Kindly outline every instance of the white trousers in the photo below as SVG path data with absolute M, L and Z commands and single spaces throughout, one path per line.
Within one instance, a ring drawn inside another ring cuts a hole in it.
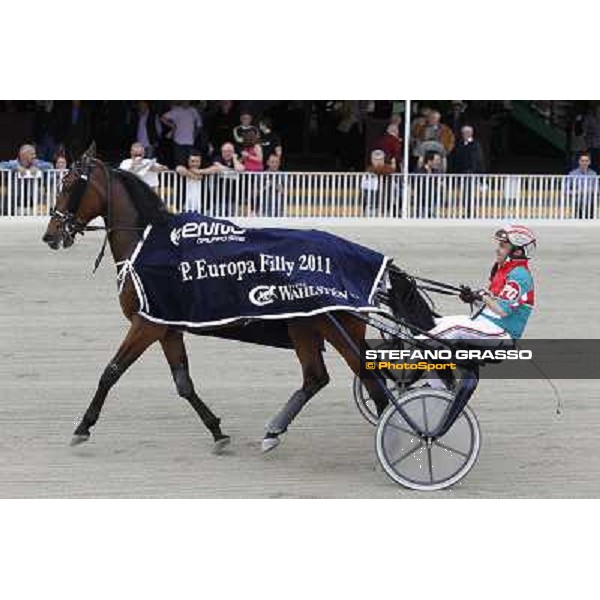
M 477 339 L 485 340 L 486 347 L 489 347 L 490 341 L 497 340 L 498 346 L 502 346 L 509 342 L 512 344 L 512 338 L 506 331 L 488 319 L 480 315 L 473 320 L 467 315 L 449 315 L 435 320 L 435 326 L 428 332 L 442 339 L 466 339 L 473 340 L 470 345 L 477 346 Z M 431 387 L 438 389 L 446 389 L 446 386 L 434 371 L 429 371 L 426 375 L 427 380 Z M 427 339 L 427 335 L 414 336 L 418 339 Z
M 445 316 L 435 320 L 435 327 L 428 332 L 443 339 L 482 339 L 489 340 L 493 339 L 504 340 L 512 340 L 511 336 L 503 329 L 485 317 L 481 315 L 472 320 L 468 315 L 453 315 L 449 316 Z

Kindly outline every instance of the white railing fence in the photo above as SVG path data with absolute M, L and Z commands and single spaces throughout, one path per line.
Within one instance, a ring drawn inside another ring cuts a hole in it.
M 558 175 L 441 175 L 411 174 L 406 179 L 401 175 L 378 176 L 366 173 L 231 173 L 208 175 L 199 180 L 187 179 L 171 171 L 159 173 L 157 192 L 173 212 L 195 210 L 211 216 L 235 218 L 254 216 L 281 218 L 491 219 L 598 219 L 600 215 L 600 191 L 597 177 L 573 177 Z M 25 174 L 0 170 L 0 217 L 47 216 L 54 205 L 64 172 L 54 170 Z

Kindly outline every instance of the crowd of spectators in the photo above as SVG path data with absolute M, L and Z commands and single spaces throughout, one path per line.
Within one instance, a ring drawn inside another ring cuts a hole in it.
M 417 173 L 443 173 L 472 174 L 485 172 L 485 161 L 481 144 L 475 138 L 475 129 L 466 116 L 466 104 L 461 101 L 454 101 L 446 123 L 443 122 L 441 112 L 426 106 L 421 107 L 417 116 L 410 123 L 409 171 Z M 372 151 L 380 151 L 384 153 L 384 160 L 390 172 L 402 172 L 404 151 L 403 140 L 401 136 L 402 118 L 400 114 L 392 114 L 381 136 L 373 143 L 369 157 L 372 165 Z
M 271 121 L 266 117 L 260 117 L 256 126 L 254 116 L 247 108 L 237 112 L 233 101 L 220 101 L 216 113 L 207 118 L 197 107 L 186 101 L 178 102 L 160 115 L 154 111 L 148 102 L 140 101 L 137 105 L 135 120 L 136 139 L 131 149 L 133 162 L 124 161 L 120 167 L 141 175 L 154 189 L 158 185 L 157 172 L 169 168 L 156 161 L 156 156 L 175 167 L 176 172 L 184 178 L 186 187 L 185 194 L 185 210 L 200 210 L 200 201 L 202 192 L 201 181 L 205 175 L 220 174 L 226 177 L 227 173 L 272 171 L 280 169 L 283 152 L 281 138 L 272 130 Z M 134 152 L 138 154 L 137 163 L 134 158 Z
M 24 153 L 31 152 L 31 145 L 38 161 L 63 164 L 65 160 L 69 164 L 83 153 L 90 143 L 95 139 L 100 154 L 108 163 L 119 164 L 133 143 L 140 144 L 144 151 L 144 159 L 154 159 L 172 169 L 180 165 L 186 165 L 191 151 L 200 152 L 205 163 L 209 163 L 220 154 L 225 143 L 231 143 L 244 171 L 264 171 L 271 154 L 277 154 L 283 160 L 283 148 L 281 137 L 274 131 L 271 119 L 263 113 L 255 113 L 234 101 L 220 101 L 213 103 L 193 103 L 189 101 L 161 102 L 138 101 L 134 102 L 115 101 L 99 102 L 74 100 L 70 101 L 38 101 L 34 102 L 35 118 L 32 140 Z
M 270 120 L 265 116 L 256 117 L 247 109 L 238 110 L 233 101 L 220 101 L 214 112 L 204 112 L 188 101 L 175 102 L 169 109 L 159 114 L 152 109 L 148 102 L 138 102 L 134 122 L 136 137 L 135 141 L 144 145 L 146 156 L 150 158 L 158 156 L 164 163 L 171 167 L 188 167 L 188 159 L 193 151 L 195 160 L 199 157 L 205 165 L 214 166 L 218 169 L 230 168 L 239 171 L 259 172 L 265 169 L 270 155 L 274 153 L 282 158 L 283 150 L 281 139 L 272 129 Z
M 184 100 L 170 103 L 139 101 L 131 103 L 115 102 L 98 103 L 77 101 L 63 102 L 42 101 L 35 104 L 34 142 L 20 146 L 16 159 L 0 162 L 0 169 L 12 171 L 19 177 L 34 180 L 24 193 L 31 194 L 42 189 L 35 182 L 44 170 L 55 169 L 64 170 L 85 151 L 92 140 L 96 142 L 100 156 L 109 163 L 134 173 L 158 193 L 160 171 L 174 170 L 184 178 L 183 190 L 185 208 L 197 210 L 203 187 L 201 181 L 206 174 L 222 174 L 213 187 L 227 185 L 228 175 L 243 172 L 280 172 L 284 161 L 283 144 L 268 115 L 258 112 L 256 116 L 249 107 L 232 101 L 220 101 L 209 106 Z M 7 195 L 6 185 L 0 183 L 0 213 L 6 213 Z
M 108 162 L 136 174 L 154 189 L 158 189 L 160 171 L 174 170 L 185 179 L 187 190 L 199 189 L 203 176 L 217 173 L 223 176 L 243 172 L 279 172 L 287 166 L 281 137 L 273 126 L 273 115 L 280 124 L 286 122 L 271 104 L 233 101 L 199 102 L 184 101 L 166 102 L 99 102 L 75 101 L 35 101 L 34 140 L 20 147 L 16 158 L 0 162 L 0 169 L 13 171 L 20 176 L 37 177 L 46 169 L 64 170 L 95 139 L 101 156 Z M 287 107 L 294 120 L 302 126 L 309 137 L 317 131 L 332 142 L 326 148 L 340 170 L 365 171 L 361 186 L 370 205 L 381 189 L 392 184 L 375 181 L 404 170 L 404 103 L 381 101 L 316 101 L 308 104 L 309 114 Z M 481 126 L 481 113 L 471 111 L 464 100 L 447 103 L 418 103 L 410 122 L 410 145 L 407 151 L 409 172 L 424 175 L 485 173 L 488 165 L 482 145 L 477 138 L 477 128 Z M 597 174 L 600 170 L 600 104 L 579 105 L 569 127 L 569 150 L 577 167 L 569 172 L 569 192 L 577 201 L 577 212 L 585 217 L 588 195 L 596 194 Z M 465 180 L 461 185 L 469 196 L 471 183 Z M 394 197 L 402 184 L 394 183 Z
M 69 101 L 35 101 L 34 147 L 39 160 L 60 164 L 69 163 L 81 154 L 93 139 L 97 144 L 100 155 L 112 164 L 119 164 L 134 142 L 143 146 L 145 160 L 154 160 L 172 169 L 186 165 L 191 151 L 200 153 L 204 168 L 217 163 L 226 143 L 232 145 L 238 170 L 258 172 L 266 169 L 271 155 L 277 155 L 280 170 L 285 164 L 282 139 L 274 128 L 269 109 L 251 110 L 252 104 L 227 100 L 210 103 L 185 101 L 169 102 L 98 102 L 73 100 Z M 401 172 L 403 165 L 403 115 L 393 111 L 398 105 L 392 102 L 327 101 L 311 103 L 311 117 L 308 121 L 290 107 L 286 129 L 291 131 L 291 120 L 308 129 L 304 133 L 310 137 L 316 129 L 325 141 L 325 148 L 341 170 L 360 171 L 370 165 L 372 150 L 384 151 L 386 170 Z M 429 164 L 442 162 L 441 173 L 482 173 L 486 168 L 481 146 L 475 137 L 475 130 L 468 118 L 467 105 L 461 101 L 454 101 L 444 119 L 439 110 L 422 106 L 411 123 L 411 141 L 409 165 L 410 172 L 429 172 Z M 373 140 L 365 146 L 365 119 L 372 114 L 379 119 L 388 111 L 387 119 Z M 225 152 L 231 162 L 231 146 L 227 146 Z

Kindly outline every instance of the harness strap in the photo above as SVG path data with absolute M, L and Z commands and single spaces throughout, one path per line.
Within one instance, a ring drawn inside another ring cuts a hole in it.
M 99 266 L 104 256 L 109 236 L 112 231 L 112 178 L 109 169 L 102 163 L 100 163 L 105 174 L 107 187 L 106 191 L 107 197 L 107 216 L 104 240 L 98 255 L 95 261 L 94 266 L 93 273 L 95 273 Z
M 96 272 L 103 258 L 104 257 L 110 231 L 107 227 L 105 230 L 106 231 L 103 242 L 101 246 L 100 250 L 95 260 L 94 264 L 93 275 Z

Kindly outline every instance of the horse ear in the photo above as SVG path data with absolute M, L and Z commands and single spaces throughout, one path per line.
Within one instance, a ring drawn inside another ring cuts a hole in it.
M 96 145 L 95 141 L 92 141 L 92 142 L 88 148 L 83 154 L 81 158 L 95 158 L 96 156 Z

